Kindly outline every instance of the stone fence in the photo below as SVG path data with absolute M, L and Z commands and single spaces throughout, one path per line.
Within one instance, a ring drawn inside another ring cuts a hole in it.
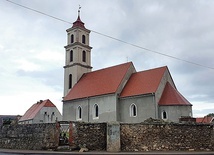
M 72 122 L 68 122 L 69 133 L 68 142 L 70 148 L 78 148 L 85 147 L 90 150 L 101 151 L 99 150 L 116 151 L 185 151 L 214 151 L 214 126 L 210 124 L 191 124 L 159 123 L 141 123 L 133 124 L 113 122 L 111 123 L 92 123 Z M 10 125 L 2 126 L 0 130 L 0 148 L 15 149 L 29 149 L 33 150 L 50 149 L 55 149 L 59 146 L 60 132 L 60 124 L 42 124 L 20 125 Z
M 168 150 L 175 151 L 207 151 L 214 150 L 214 130 L 213 125 L 195 124 L 121 124 L 121 136 L 120 134 L 121 142 L 121 150 L 124 151 L 170 151 Z
M 58 147 L 59 135 L 59 131 L 55 123 L 51 124 L 38 124 L 18 125 L 7 125 L 1 126 L 0 133 L 0 148 L 11 149 L 17 149 L 36 150 L 49 149 Z
M 85 147 L 89 149 L 90 150 L 106 150 L 106 123 L 85 123 L 75 122 L 71 122 L 70 128 L 71 138 L 72 140 L 70 145 L 77 148 Z

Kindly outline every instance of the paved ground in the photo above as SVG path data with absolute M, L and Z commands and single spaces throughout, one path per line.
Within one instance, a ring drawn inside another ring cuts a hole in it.
M 85 152 L 81 153 L 77 152 L 67 152 L 49 151 L 42 151 L 24 150 L 16 150 L 4 149 L 0 149 L 0 155 L 42 155 L 44 154 L 49 155 L 53 154 L 54 155 L 67 155 L 71 154 L 71 155 L 75 154 L 79 154 L 94 155 L 92 154 L 101 155 L 106 155 L 119 154 L 123 154 L 127 155 L 129 154 L 134 155 L 132 154 L 145 155 L 154 155 L 158 154 L 162 155 L 166 154 L 170 155 L 178 155 L 185 154 L 192 155 L 199 154 L 214 155 L 214 152 L 196 152 L 192 151 L 188 152 L 175 152 L 171 151 L 167 152 L 134 152 Z

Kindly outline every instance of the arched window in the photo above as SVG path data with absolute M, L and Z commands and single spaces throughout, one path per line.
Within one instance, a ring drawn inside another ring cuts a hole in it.
M 85 62 L 86 62 L 86 52 L 84 50 L 82 53 L 82 61 Z
M 72 87 L 72 74 L 70 74 L 69 77 L 69 89 L 73 88 Z
M 137 106 L 133 103 L 132 105 L 131 103 L 130 110 L 130 116 L 132 117 L 136 117 L 137 115 Z
M 77 111 L 77 118 L 78 120 L 82 120 L 82 110 L 81 106 L 78 106 Z
M 71 43 L 75 42 L 74 41 L 74 35 L 72 33 L 71 38 Z
M 70 62 L 74 61 L 73 60 L 73 50 L 71 50 L 70 53 Z
M 162 119 L 167 119 L 167 113 L 168 112 L 164 111 L 162 113 Z
M 85 44 L 86 43 L 86 39 L 85 35 L 82 35 L 82 43 Z
M 55 113 L 53 112 L 52 111 L 51 118 L 51 122 L 55 121 L 54 120 L 54 117 Z
M 97 104 L 95 104 L 94 107 L 94 118 L 98 118 L 99 116 L 99 108 Z

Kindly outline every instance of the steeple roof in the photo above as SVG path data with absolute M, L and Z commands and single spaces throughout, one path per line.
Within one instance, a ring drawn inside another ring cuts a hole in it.
M 80 16 L 80 10 L 78 10 L 78 18 L 77 19 L 73 24 L 72 28 L 76 27 L 80 27 L 86 29 L 83 22 L 81 21 Z

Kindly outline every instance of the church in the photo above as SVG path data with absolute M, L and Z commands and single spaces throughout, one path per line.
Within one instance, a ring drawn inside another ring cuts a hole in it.
M 148 118 L 161 119 L 168 121 L 178 122 L 180 117 L 192 117 L 192 104 L 178 91 L 167 66 L 160 67 L 137 72 L 132 62 L 129 62 L 94 71 L 92 71 L 91 60 L 91 51 L 92 47 L 89 46 L 90 32 L 80 18 L 80 11 L 78 11 L 78 19 L 73 23 L 72 27 L 66 30 L 67 34 L 67 44 L 65 47 L 66 56 L 64 70 L 64 86 L 63 109 L 63 121 L 70 121 L 95 122 L 108 122 L 115 121 L 129 123 L 137 123 L 142 122 Z

